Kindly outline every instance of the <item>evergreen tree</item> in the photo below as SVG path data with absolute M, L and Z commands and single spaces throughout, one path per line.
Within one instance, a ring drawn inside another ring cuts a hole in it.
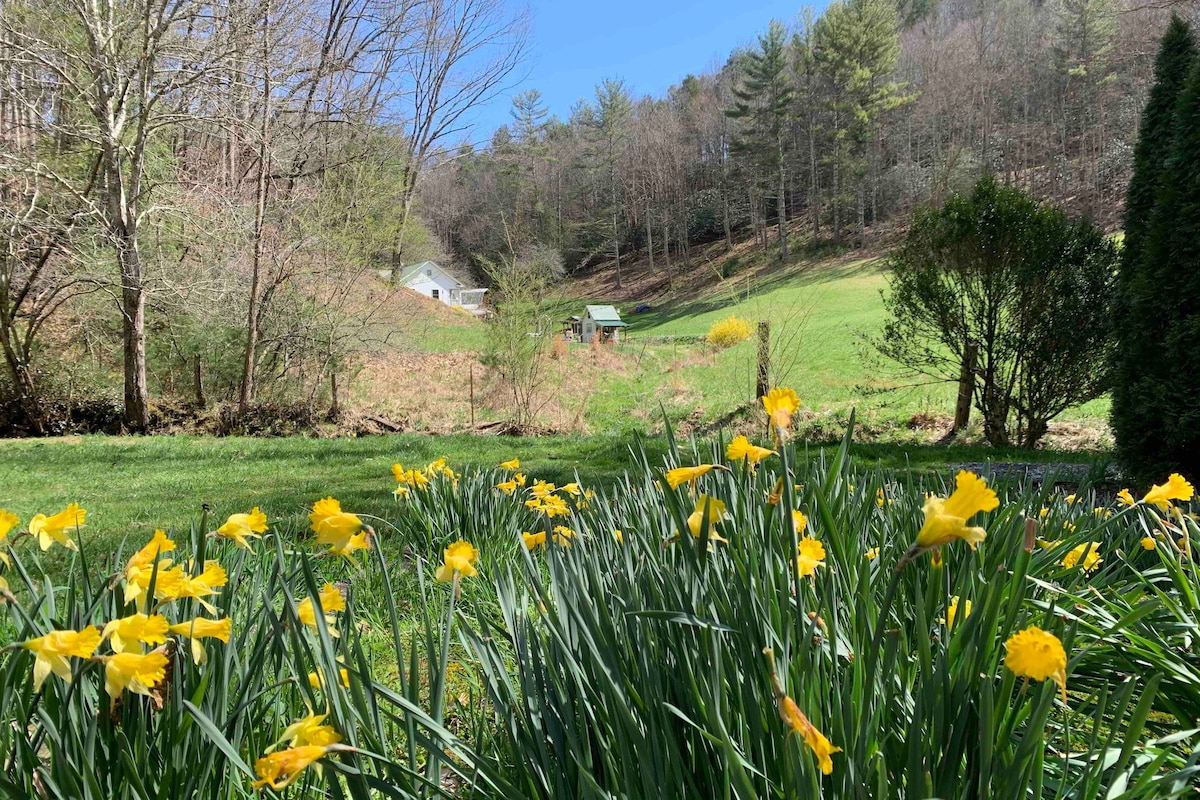
M 879 119 L 883 112 L 908 101 L 901 93 L 902 86 L 888 80 L 900 53 L 895 5 L 889 0 L 844 0 L 830 5 L 813 29 L 813 50 L 817 68 L 829 83 L 830 89 L 826 99 L 831 118 L 833 145 L 827 159 L 833 171 L 833 216 L 834 238 L 841 239 L 842 203 L 853 196 L 857 198 L 860 239 L 865 228 L 867 177 L 874 186 L 878 181 Z
M 1167 319 L 1162 304 L 1167 299 L 1160 279 L 1171 277 L 1173 266 L 1161 262 L 1171 247 L 1168 235 L 1176 209 L 1165 207 L 1155 210 L 1159 200 L 1171 202 L 1178 198 L 1178 184 L 1167 193 L 1163 177 L 1169 173 L 1168 160 L 1185 159 L 1180 166 L 1187 169 L 1186 155 L 1175 151 L 1177 132 L 1186 136 L 1176 123 L 1180 94 L 1196 59 L 1196 47 L 1188 25 L 1175 16 L 1162 42 L 1156 64 L 1154 85 L 1142 118 L 1134 159 L 1134 171 L 1127 194 L 1124 247 L 1119 279 L 1114 328 L 1118 339 L 1113 391 L 1112 422 L 1120 461 L 1136 476 L 1151 478 L 1171 448 L 1166 427 L 1164 388 L 1171 384 L 1174 369 L 1162 350 Z M 1160 229 L 1155 234 L 1155 254 L 1147 252 L 1154 219 Z M 1195 236 L 1195 229 L 1186 232 Z
M 789 68 L 786 31 L 781 22 L 772 21 L 766 35 L 759 36 L 758 49 L 746 53 L 742 62 L 743 75 L 740 85 L 733 90 L 735 104 L 726 114 L 732 119 L 743 121 L 744 125 L 735 144 L 756 162 L 762 175 L 770 175 L 777 180 L 776 192 L 781 261 L 788 258 L 786 215 L 786 168 L 785 147 L 788 116 L 793 97 L 794 87 Z
M 1162 434 L 1151 441 L 1152 449 L 1145 451 L 1139 465 L 1147 477 L 1177 471 L 1192 475 L 1200 474 L 1200 65 L 1194 60 L 1176 108 L 1176 135 L 1171 155 L 1166 162 L 1146 244 L 1142 268 L 1136 276 L 1130 295 L 1143 301 L 1133 312 L 1145 314 L 1154 328 L 1145 341 L 1157 345 L 1156 359 L 1149 361 L 1151 385 L 1150 401 L 1142 405 L 1141 414 L 1158 418 Z M 1155 302 L 1152 308 L 1144 301 L 1152 297 Z

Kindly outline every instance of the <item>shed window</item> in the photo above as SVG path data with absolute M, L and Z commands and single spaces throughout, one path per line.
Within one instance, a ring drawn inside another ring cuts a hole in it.
M 431 292 L 431 297 L 434 299 L 439 299 L 440 294 L 440 290 L 438 289 L 432 289 Z

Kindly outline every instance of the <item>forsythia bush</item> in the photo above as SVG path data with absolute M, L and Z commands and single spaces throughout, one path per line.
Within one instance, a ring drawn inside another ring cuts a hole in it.
M 713 324 L 706 335 L 707 342 L 715 348 L 722 349 L 730 347 L 748 339 L 751 334 L 750 324 L 744 319 L 734 315 Z
M 46 578 L 28 544 L 74 547 L 85 512 L 77 507 L 24 524 L 0 511 L 9 580 L 0 698 L 1 791 L 17 796 L 156 798 L 237 797 L 277 790 L 299 797 L 661 798 L 1171 798 L 1187 793 L 1200 775 L 1200 665 L 1194 638 L 1200 624 L 1200 576 L 1191 551 L 1200 528 L 1188 512 L 1193 487 L 1178 474 L 1138 499 L 1125 490 L 1110 501 L 1084 489 L 1067 498 L 1028 487 L 997 491 L 983 476 L 960 471 L 951 482 L 852 467 L 847 446 L 805 458 L 789 442 L 797 394 L 776 388 L 764 400 L 773 440 L 671 448 L 665 470 L 648 463 L 605 491 L 532 478 L 518 460 L 459 474 L 440 459 L 420 470 L 394 466 L 396 519 L 376 529 L 329 497 L 312 506 L 310 531 L 319 552 L 272 528 L 257 509 L 173 538 L 162 531 L 106 576 L 92 570 L 84 547 L 65 585 Z

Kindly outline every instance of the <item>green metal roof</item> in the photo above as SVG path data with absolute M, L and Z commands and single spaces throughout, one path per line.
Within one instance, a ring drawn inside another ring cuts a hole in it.
M 618 313 L 614 307 L 610 305 L 587 305 L 586 310 L 588 315 L 599 324 L 606 327 L 627 327 L 626 323 L 622 321 Z

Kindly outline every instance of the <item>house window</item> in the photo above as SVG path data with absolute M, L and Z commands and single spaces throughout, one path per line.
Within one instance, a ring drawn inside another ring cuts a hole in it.
M 431 291 L 431 295 L 432 299 L 439 299 L 440 291 L 439 289 L 432 289 Z

